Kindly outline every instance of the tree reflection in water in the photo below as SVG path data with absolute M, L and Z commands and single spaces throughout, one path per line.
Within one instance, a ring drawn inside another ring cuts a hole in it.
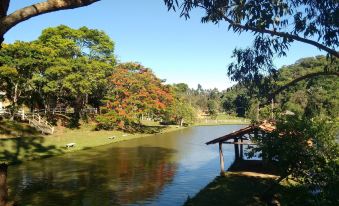
M 10 196 L 21 205 L 88 205 L 92 206 L 117 205 L 137 203 L 141 203 L 153 198 L 163 189 L 165 185 L 172 181 L 177 167 L 175 163 L 170 160 L 173 154 L 177 151 L 158 147 L 152 147 L 142 146 L 144 147 L 121 148 L 117 148 L 89 150 L 54 158 L 32 162 L 18 166 L 9 176 Z

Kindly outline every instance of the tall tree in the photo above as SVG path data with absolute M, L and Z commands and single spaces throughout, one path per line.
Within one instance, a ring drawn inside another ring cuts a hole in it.
M 46 28 L 48 29 L 43 30 L 37 41 L 41 45 L 54 49 L 58 56 L 64 58 L 75 58 L 85 56 L 91 59 L 106 61 L 109 63 L 113 64 L 115 63 L 114 52 L 114 43 L 106 33 L 102 31 L 95 29 L 90 29 L 86 27 L 82 27 L 78 29 L 74 29 L 64 25 L 59 25 L 61 26 Z
M 165 118 L 164 117 L 165 122 L 172 123 L 182 126 L 185 124 L 189 125 L 194 123 L 196 119 L 196 112 L 195 108 L 186 101 L 183 99 L 177 96 L 170 106 L 166 109 Z
M 114 74 L 109 78 L 110 84 L 107 96 L 104 102 L 106 105 L 103 109 L 105 113 L 97 118 L 101 127 L 107 129 L 115 128 L 133 131 L 135 126 L 140 125 L 140 117 L 144 114 L 151 114 L 158 117 L 164 114 L 165 109 L 173 100 L 173 99 L 169 86 L 164 85 L 162 80 L 156 77 L 151 70 L 137 63 L 124 63 L 126 64 L 121 64 L 115 67 Z
M 7 99 L 11 101 L 12 111 L 13 116 L 14 114 L 22 103 L 27 103 L 31 99 L 34 92 L 34 85 L 33 80 L 35 75 L 39 75 L 43 73 L 45 68 L 48 66 L 48 60 L 47 60 L 53 51 L 51 49 L 42 47 L 39 45 L 34 43 L 20 42 L 15 42 L 14 44 L 4 45 L 4 48 L 0 52 L 0 64 L 3 66 L 0 66 L 0 89 L 6 92 Z
M 104 90 L 108 83 L 107 78 L 112 72 L 112 66 L 103 62 L 95 60 L 91 60 L 84 57 L 74 59 L 61 61 L 45 70 L 44 76 L 40 80 L 42 86 L 43 96 L 46 101 L 46 107 L 54 109 L 57 105 L 70 106 L 74 108 L 74 117 L 72 122 L 74 127 L 78 125 L 82 110 L 87 103 L 88 97 L 95 94 L 98 97 L 103 97 L 104 94 L 99 92 Z
M 35 42 L 45 47 L 51 48 L 56 53 L 56 57 L 53 61 L 53 66 L 46 69 L 46 72 L 40 80 L 45 96 L 46 101 L 51 100 L 47 106 L 55 106 L 60 103 L 71 106 L 75 109 L 73 122 L 75 126 L 78 125 L 81 111 L 87 102 L 88 96 L 95 95 L 98 97 L 103 97 L 104 88 L 107 82 L 107 77 L 113 72 L 112 68 L 115 64 L 114 47 L 114 43 L 107 34 L 102 31 L 85 27 L 75 29 L 62 25 L 57 27 L 49 28 L 44 30 L 39 38 Z

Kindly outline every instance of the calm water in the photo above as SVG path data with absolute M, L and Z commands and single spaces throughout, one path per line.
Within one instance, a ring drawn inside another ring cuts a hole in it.
M 196 127 L 174 132 L 119 143 L 47 159 L 29 162 L 9 168 L 9 186 L 11 194 L 11 199 L 15 199 L 20 205 L 69 206 L 143 205 L 160 205 L 169 206 L 182 205 L 189 196 L 193 196 L 219 174 L 218 145 L 207 146 L 203 143 L 243 127 L 239 125 L 228 125 L 226 126 Z M 233 145 L 224 145 L 225 166 L 230 165 L 234 158 Z

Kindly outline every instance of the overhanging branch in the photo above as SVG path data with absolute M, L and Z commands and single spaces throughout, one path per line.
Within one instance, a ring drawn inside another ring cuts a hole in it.
M 61 10 L 72 9 L 89 5 L 96 2 L 101 1 L 99 0 L 48 0 L 43 2 L 42 2 L 31 5 L 18 10 L 8 15 L 3 16 L 0 20 L 0 38 L 3 37 L 6 32 L 19 23 L 36 16 L 47 13 Z M 6 2 L 7 0 L 3 1 Z
M 301 81 L 319 76 L 335 76 L 339 77 L 339 72 L 337 71 L 333 72 L 317 72 L 308 74 L 297 78 L 281 87 L 269 95 L 268 98 L 267 102 L 259 106 L 263 106 L 269 104 L 270 104 L 271 100 L 275 98 L 275 96 L 292 86 Z
M 281 37 L 283 37 L 295 40 L 301 42 L 309 44 L 314 46 L 328 53 L 337 58 L 339 58 L 339 52 L 315 41 L 313 41 L 309 39 L 303 38 L 297 35 L 290 34 L 286 32 L 280 32 L 273 30 L 264 29 L 260 29 L 255 27 L 248 26 L 237 23 L 236 23 L 224 15 L 223 14 L 223 19 L 231 25 L 245 30 L 250 30 L 254 32 L 263 33 Z

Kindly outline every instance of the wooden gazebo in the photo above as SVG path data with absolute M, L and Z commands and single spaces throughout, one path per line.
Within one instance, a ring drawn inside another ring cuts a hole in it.
M 270 133 L 276 129 L 275 122 L 273 121 L 264 121 L 258 124 L 253 124 L 248 126 L 244 128 L 221 137 L 215 139 L 206 143 L 207 145 L 219 143 L 219 151 L 220 161 L 221 173 L 224 173 L 225 170 L 224 165 L 224 160 L 222 148 L 222 144 L 234 144 L 235 160 L 243 159 L 243 145 L 253 145 L 257 144 L 253 141 L 252 141 L 254 137 L 265 138 L 266 134 Z

